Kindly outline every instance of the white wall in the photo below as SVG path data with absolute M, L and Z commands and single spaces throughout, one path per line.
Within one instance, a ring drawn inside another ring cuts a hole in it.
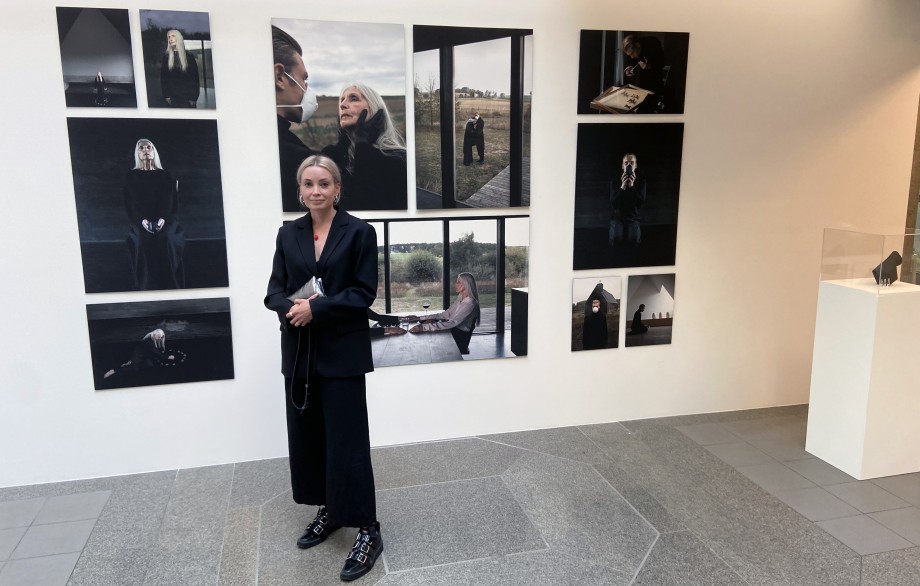
M 53 0 L 38 0 L 4 9 L 3 39 L 25 54 L 3 64 L 4 79 L 17 82 L 0 94 L 3 216 L 0 220 L 3 358 L 0 362 L 0 486 L 282 456 L 286 451 L 276 318 L 261 306 L 276 229 L 282 217 L 278 195 L 276 132 L 269 78 L 271 17 L 534 28 L 535 33 L 529 358 L 381 369 L 369 376 L 372 441 L 378 445 L 514 430 L 807 402 L 822 228 L 828 226 L 895 233 L 903 226 L 920 83 L 920 6 L 912 0 L 875 0 L 736 2 L 728 0 L 617 2 L 535 0 L 527 4 L 474 0 L 457 5 L 411 0 L 382 4 L 368 0 L 332 2 L 158 0 L 155 8 L 211 11 L 230 278 L 230 289 L 84 295 Z M 686 116 L 655 119 L 686 122 L 676 271 L 678 315 L 671 345 L 570 353 L 571 254 L 576 132 L 575 95 L 580 28 L 689 31 L 691 35 Z M 86 303 L 227 295 L 231 298 L 236 380 L 94 392 L 84 307 Z M 137 36 L 137 3 L 98 1 L 93 6 L 131 7 Z M 146 116 L 142 109 L 106 111 L 109 116 Z M 209 113 L 160 111 L 148 115 L 204 116 Z M 135 38 L 135 66 L 140 71 L 139 38 Z M 144 96 L 143 76 L 138 74 L 138 95 Z

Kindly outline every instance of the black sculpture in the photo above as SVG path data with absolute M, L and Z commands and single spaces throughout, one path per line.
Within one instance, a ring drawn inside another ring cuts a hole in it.
M 889 286 L 898 279 L 897 267 L 902 264 L 902 256 L 896 251 L 892 251 L 888 257 L 879 265 L 871 271 L 877 283 L 884 286 Z

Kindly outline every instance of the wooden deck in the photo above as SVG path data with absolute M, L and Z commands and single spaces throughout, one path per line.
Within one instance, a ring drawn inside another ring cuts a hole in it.
M 481 188 L 467 199 L 462 202 L 466 205 L 477 208 L 510 207 L 510 165 L 501 171 Z M 530 206 L 530 158 L 523 158 L 522 194 L 522 206 Z

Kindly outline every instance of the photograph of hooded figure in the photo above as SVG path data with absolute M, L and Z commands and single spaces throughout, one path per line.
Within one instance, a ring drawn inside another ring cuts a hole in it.
M 618 347 L 619 329 L 620 299 L 622 288 L 622 277 L 604 277 L 602 278 L 582 278 L 573 280 L 572 324 L 572 351 L 591 350 Z
M 626 323 L 626 329 L 625 347 L 671 344 L 674 311 L 675 289 L 675 274 L 671 274 L 632 275 L 628 278 L 626 302 L 626 310 L 631 317 Z

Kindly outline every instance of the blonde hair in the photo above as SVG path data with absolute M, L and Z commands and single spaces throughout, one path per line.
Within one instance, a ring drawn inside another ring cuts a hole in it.
M 175 69 L 175 63 L 174 59 L 176 55 L 178 55 L 179 65 L 183 72 L 187 70 L 188 64 L 183 35 L 177 30 L 174 29 L 167 31 L 167 61 L 168 69 L 171 70 Z M 176 38 L 176 51 L 172 50 L 168 43 L 168 37 L 170 34 L 174 34 Z
M 324 169 L 330 173 L 334 183 L 339 189 L 339 194 L 335 201 L 336 208 L 341 197 L 341 188 L 342 184 L 341 173 L 335 162 L 330 158 L 324 155 L 312 155 L 304 160 L 299 166 L 296 173 L 296 181 L 298 188 L 298 198 L 301 204 L 305 205 L 299 194 L 302 173 L 308 167 L 319 167 Z

